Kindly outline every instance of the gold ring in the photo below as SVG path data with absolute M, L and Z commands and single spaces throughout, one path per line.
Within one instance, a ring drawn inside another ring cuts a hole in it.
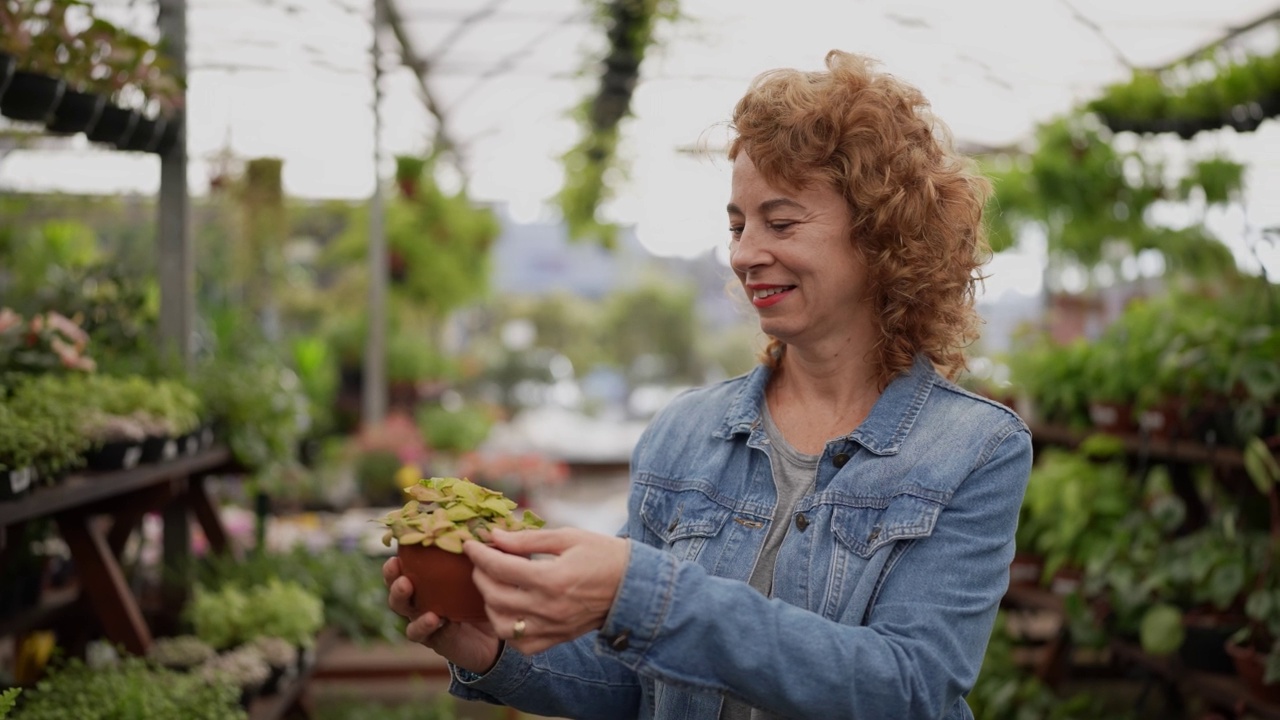
M 522 618 L 516 620 L 513 626 L 513 639 L 518 640 L 522 638 L 526 629 L 526 621 Z

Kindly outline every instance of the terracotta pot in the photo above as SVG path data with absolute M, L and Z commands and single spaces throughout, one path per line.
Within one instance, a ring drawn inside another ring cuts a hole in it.
M 1128 434 L 1133 432 L 1135 428 L 1131 405 L 1109 402 L 1091 402 L 1088 406 L 1089 417 L 1096 429 L 1102 432 L 1117 434 Z
M 1263 655 L 1251 647 L 1244 647 L 1229 641 L 1225 645 L 1225 649 L 1235 666 L 1236 672 L 1244 684 L 1256 698 L 1269 703 L 1280 703 L 1280 684 L 1264 684 L 1265 659 Z
M 1139 429 L 1155 439 L 1169 440 L 1182 437 L 1185 432 L 1181 402 L 1177 400 L 1171 400 L 1157 404 L 1138 413 L 1137 422 Z
M 1043 570 L 1043 558 L 1032 553 L 1018 552 L 1011 563 L 1010 568 L 1010 577 L 1009 581 L 1011 586 L 1032 587 L 1040 587 Z
M 397 551 L 403 573 L 411 580 L 414 586 L 414 608 L 425 609 L 456 622 L 487 622 L 482 596 L 472 580 L 473 564 L 466 556 L 445 551 L 435 547 L 424 547 L 420 545 L 399 545 Z
M 1084 575 L 1082 570 L 1075 567 L 1067 566 L 1058 569 L 1051 578 L 1050 589 L 1055 595 L 1066 596 L 1078 591 L 1082 585 Z

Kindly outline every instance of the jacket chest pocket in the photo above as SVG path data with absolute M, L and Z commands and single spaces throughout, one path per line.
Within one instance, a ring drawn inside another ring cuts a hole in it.
M 925 537 L 931 534 L 943 506 L 940 502 L 906 493 L 902 493 L 882 500 L 869 499 L 867 505 L 837 505 L 833 507 L 832 523 L 834 535 L 843 548 L 864 560 L 868 559 L 880 548 L 897 540 Z
M 674 490 L 650 485 L 645 489 L 640 511 L 642 520 L 647 529 L 657 537 L 663 547 L 682 559 L 694 560 L 702 550 L 708 539 L 718 535 L 731 515 L 731 509 L 717 502 L 701 491 L 696 489 Z

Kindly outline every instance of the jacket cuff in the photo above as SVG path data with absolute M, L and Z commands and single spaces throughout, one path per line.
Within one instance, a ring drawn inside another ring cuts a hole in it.
M 487 673 L 478 674 L 450 663 L 448 665 L 451 676 L 449 691 L 452 695 L 463 699 L 502 704 L 497 698 L 508 695 L 523 683 L 532 668 L 529 658 L 505 645 L 496 663 Z
M 678 560 L 671 554 L 631 539 L 630 557 L 628 565 L 614 602 L 596 639 L 596 651 L 603 655 L 610 656 L 633 670 L 637 669 L 645 654 L 655 641 L 666 617 L 674 591 Z

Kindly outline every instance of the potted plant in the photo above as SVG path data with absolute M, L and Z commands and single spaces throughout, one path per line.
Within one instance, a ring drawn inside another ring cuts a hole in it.
M 216 651 L 212 646 L 192 634 L 180 636 L 157 638 L 148 649 L 146 655 L 147 659 L 163 668 L 183 672 L 203 664 L 217 655 Z
M 267 663 L 271 669 L 271 673 L 262 690 L 263 694 L 268 695 L 275 693 L 283 682 L 287 682 L 293 678 L 299 670 L 298 664 L 300 653 L 298 646 L 283 638 L 263 635 L 253 639 L 248 645 L 257 651 Z
M 281 638 L 300 648 L 311 648 L 314 644 L 315 637 L 324 624 L 324 607 L 321 599 L 296 583 L 272 578 L 265 583 L 251 588 L 247 594 L 247 603 L 239 619 L 241 630 L 240 641 L 248 642 L 260 636 Z
M 83 400 L 72 393 L 61 379 L 53 375 L 26 376 L 18 375 L 7 399 L 0 399 L 0 405 L 6 405 L 13 420 L 0 424 L 0 466 L 11 471 L 31 466 L 42 479 L 52 482 L 83 462 L 82 455 L 88 444 L 79 429 L 77 416 L 82 410 Z
M 91 667 L 76 658 L 54 669 L 33 688 L 26 689 L 23 696 L 24 703 L 17 717 L 23 720 L 111 720 L 121 718 L 182 718 L 186 720 L 245 720 L 246 716 L 237 703 L 237 692 L 218 677 L 209 682 L 195 674 L 178 673 L 153 667 L 143 658 L 127 657 L 115 663 Z
M 410 498 L 401 508 L 389 512 L 380 522 L 388 528 L 382 540 L 389 548 L 395 539 L 403 572 L 414 583 L 414 606 L 435 612 L 441 616 L 458 622 L 480 622 L 486 619 L 482 597 L 471 579 L 473 565 L 461 551 L 465 540 L 488 541 L 492 527 L 511 531 L 542 527 L 545 521 L 527 509 L 519 518 L 512 513 L 518 505 L 499 493 L 461 478 L 423 478 L 405 491 Z
M 246 645 L 218 655 L 204 663 L 195 671 L 195 675 L 207 682 L 217 684 L 228 684 L 240 690 L 240 705 L 245 708 L 258 696 L 270 677 L 271 667 L 256 648 Z
M 1280 552 L 1280 466 L 1269 447 L 1258 438 L 1253 437 L 1245 448 L 1246 469 L 1258 490 L 1268 497 L 1270 516 L 1269 550 L 1265 555 L 1253 590 L 1246 599 L 1245 611 L 1250 623 L 1227 643 L 1226 649 L 1242 679 L 1254 694 L 1269 702 L 1280 703 L 1280 569 L 1275 565 Z

